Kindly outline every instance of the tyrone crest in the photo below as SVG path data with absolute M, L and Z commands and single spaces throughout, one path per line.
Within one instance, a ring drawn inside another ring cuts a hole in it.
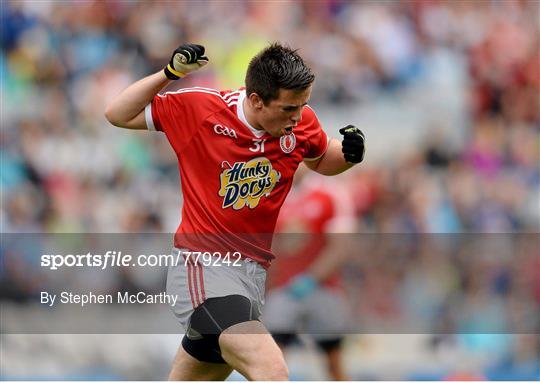
M 293 132 L 289 133 L 291 134 L 281 136 L 280 141 L 280 146 L 282 151 L 287 154 L 292 152 L 294 150 L 296 143 L 296 138 Z

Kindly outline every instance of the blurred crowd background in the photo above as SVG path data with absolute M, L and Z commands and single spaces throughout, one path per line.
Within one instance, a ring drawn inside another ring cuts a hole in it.
M 351 200 L 359 233 L 497 233 L 538 233 L 540 222 L 540 4 L 534 0 L 451 1 L 435 0 L 387 1 L 350 1 L 334 0 L 261 2 L 249 1 L 1 1 L 1 43 L 1 197 L 0 224 L 2 233 L 111 233 L 174 232 L 179 222 L 181 203 L 176 159 L 164 135 L 120 130 L 109 125 L 103 115 L 106 102 L 132 82 L 163 67 L 178 44 L 187 41 L 205 44 L 211 62 L 204 70 L 172 85 L 176 87 L 201 86 L 228 89 L 242 86 L 244 73 L 250 58 L 270 41 L 286 42 L 301 53 L 317 75 L 311 103 L 330 136 L 347 123 L 357 124 L 367 135 L 367 153 L 365 163 L 331 181 Z M 535 335 L 457 339 L 441 342 L 454 352 L 439 352 L 438 358 L 458 367 L 475 355 L 483 355 L 473 369 L 476 376 L 538 379 L 540 345 Z M 369 358 L 369 347 L 384 355 L 368 377 L 373 379 L 421 377 L 430 367 L 427 359 L 440 337 L 391 341 L 359 336 L 351 338 L 347 359 L 352 367 Z M 519 280 L 524 269 L 529 271 L 524 302 L 536 309 L 540 303 L 538 263 L 538 246 L 524 246 L 524 268 L 511 268 L 511 261 L 485 276 L 490 293 L 504 301 L 509 290 L 501 287 L 501 280 Z M 13 378 L 62 377 L 60 367 L 63 355 L 40 371 L 31 371 L 22 364 L 4 373 Z M 2 280 L 18 280 L 24 286 L 24 266 L 2 254 Z M 129 375 L 126 368 L 116 371 L 113 357 L 92 359 L 92 363 L 113 369 L 112 377 L 153 378 L 152 374 Z M 391 278 L 394 289 L 406 291 L 421 260 L 413 257 L 408 275 Z M 475 276 L 484 266 L 461 261 L 449 268 L 458 274 Z M 409 355 L 407 368 L 393 374 L 387 368 L 397 364 L 395 349 Z M 11 349 L 2 348 L 2 355 L 26 355 L 25 346 L 14 339 Z M 378 267 L 381 282 L 394 272 L 391 261 Z M 434 277 L 448 266 L 430 262 L 426 268 Z M 51 339 L 42 339 L 43 353 L 56 346 Z M 466 282 L 456 287 L 466 296 Z M 86 369 L 71 371 L 71 378 Z
M 335 135 L 342 119 L 356 124 L 355 110 L 391 110 L 381 124 L 392 128 L 380 134 L 379 118 L 360 124 L 369 139 L 366 163 L 340 180 L 349 183 L 364 230 L 383 232 L 506 232 L 538 230 L 539 90 L 539 48 L 538 1 L 440 1 L 354 2 L 334 1 L 250 2 L 132 2 L 126 1 L 2 2 L 2 75 L 3 81 L 2 142 L 3 232 L 98 232 L 175 231 L 180 209 L 176 160 L 163 136 L 115 130 L 103 117 L 104 104 L 132 82 L 163 67 L 180 41 L 199 41 L 207 47 L 212 64 L 198 74 L 174 85 L 182 88 L 195 85 L 228 88 L 243 85 L 243 75 L 249 58 L 270 41 L 279 40 L 298 48 L 317 74 L 312 103 L 328 132 Z M 404 127 L 411 107 L 423 108 L 427 100 L 443 96 L 443 106 L 416 111 L 430 117 L 430 126 L 414 126 L 422 135 L 405 151 L 396 151 L 393 142 L 407 139 Z M 450 125 L 443 110 L 445 102 L 452 109 L 455 98 L 465 102 Z M 462 85 L 450 86 L 444 82 L 449 78 Z

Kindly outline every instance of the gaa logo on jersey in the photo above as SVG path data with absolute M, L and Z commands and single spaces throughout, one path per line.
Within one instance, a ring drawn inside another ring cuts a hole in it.
M 279 180 L 281 176 L 279 172 L 274 169 L 270 161 L 265 157 L 258 157 L 246 162 L 237 162 L 232 165 L 225 160 L 222 164 L 222 171 L 220 177 L 220 182 L 221 186 L 218 194 L 223 198 L 222 206 L 224 209 L 232 206 L 233 210 L 239 210 L 246 206 L 252 209 L 256 207 L 263 196 L 268 197 Z
M 289 133 L 291 134 L 287 134 L 280 137 L 280 146 L 283 152 L 287 154 L 292 152 L 294 150 L 296 143 L 296 138 L 293 132 Z
M 214 125 L 213 129 L 216 134 L 224 135 L 235 139 L 238 139 L 237 135 L 235 130 L 226 126 L 218 124 L 217 124 L 215 125 Z

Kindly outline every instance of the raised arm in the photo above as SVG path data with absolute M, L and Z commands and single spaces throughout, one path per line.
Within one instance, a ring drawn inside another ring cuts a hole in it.
M 144 113 L 144 109 L 152 100 L 156 94 L 168 84 L 172 81 L 166 77 L 164 72 L 162 71 L 143 78 L 131 85 L 123 91 L 108 104 L 105 112 L 105 116 L 112 125 L 123 128 L 132 129 L 147 129 Z
M 146 77 L 136 82 L 128 87 L 112 100 L 106 107 L 105 116 L 110 123 L 118 127 L 130 129 L 147 129 L 144 113 L 144 109 L 152 100 L 157 93 L 173 80 L 184 77 L 191 72 L 200 68 L 208 63 L 208 59 L 204 54 L 204 46 L 193 44 L 184 44 L 177 48 L 173 53 L 170 62 L 164 70 Z

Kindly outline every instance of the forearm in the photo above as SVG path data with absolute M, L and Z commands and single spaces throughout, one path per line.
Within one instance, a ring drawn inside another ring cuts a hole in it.
M 163 71 L 159 72 L 146 77 L 136 82 L 128 87 L 112 100 L 107 106 L 105 114 L 108 121 L 115 126 L 124 127 L 129 127 L 131 121 L 132 121 L 143 112 L 145 107 L 150 103 L 155 95 L 168 84 L 171 82 L 165 75 Z
M 317 258 L 306 271 L 296 276 L 291 282 L 288 288 L 288 292 L 294 299 L 303 299 L 315 291 L 320 284 L 339 273 L 342 267 L 347 261 L 349 255 L 345 241 L 348 237 L 339 236 L 335 234 L 328 234 L 328 243 L 324 250 L 324 253 L 317 257 Z
M 321 159 L 315 162 L 311 162 L 305 161 L 306 165 L 311 169 L 323 175 L 331 176 L 339 174 L 349 169 L 356 164 L 345 161 L 342 151 L 341 144 L 337 140 L 331 139 L 328 145 L 327 151 Z
M 307 272 L 311 276 L 318 282 L 322 282 L 324 281 L 339 271 L 347 259 L 348 254 L 340 243 L 332 243 L 342 240 L 341 236 L 338 234 L 329 234 L 329 238 L 331 245 L 326 247 L 323 254 L 311 265 Z

